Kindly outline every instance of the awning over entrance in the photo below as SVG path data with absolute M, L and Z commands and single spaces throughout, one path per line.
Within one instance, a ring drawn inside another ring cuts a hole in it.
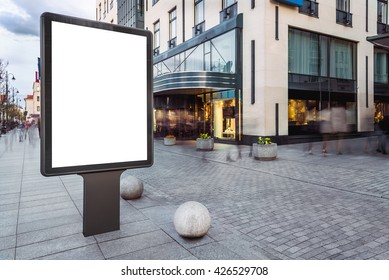
M 213 91 L 234 89 L 239 87 L 236 76 L 236 74 L 228 73 L 211 72 L 203 71 L 194 71 L 192 72 L 186 71 L 184 72 L 168 73 L 155 78 L 154 81 L 154 93 L 171 92 L 175 90 L 180 89 L 180 93 L 185 93 L 181 90 L 190 89 L 191 94 L 198 94 L 197 89 L 205 89 L 203 88 L 213 89 Z
M 389 34 L 378 34 L 380 35 L 370 36 L 366 38 L 367 40 L 368 41 L 379 47 L 385 48 L 389 50 Z

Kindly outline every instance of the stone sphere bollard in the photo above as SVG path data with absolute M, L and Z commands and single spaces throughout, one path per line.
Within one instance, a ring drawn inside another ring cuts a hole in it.
M 198 202 L 192 201 L 188 201 L 179 206 L 175 213 L 174 218 L 174 225 L 176 230 L 180 236 L 191 238 L 195 238 L 204 236 L 208 231 L 210 227 L 211 223 L 211 217 L 209 212 L 207 208 L 202 204 Z
M 143 192 L 144 187 L 143 186 L 143 182 L 135 177 L 133 176 L 128 176 L 123 179 L 121 179 L 120 184 L 121 192 L 121 196 L 123 199 L 128 200 L 140 198 Z

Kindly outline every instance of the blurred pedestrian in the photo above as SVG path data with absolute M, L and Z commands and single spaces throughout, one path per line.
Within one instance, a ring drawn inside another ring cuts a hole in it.
M 21 124 L 19 125 L 18 125 L 17 129 L 19 142 L 23 142 L 24 140 L 25 134 L 24 136 L 25 130 L 24 126 L 25 125 Z
M 321 110 L 320 115 L 320 132 L 322 136 L 322 154 L 325 155 L 326 155 L 327 151 L 327 147 L 329 138 L 331 133 L 332 133 L 331 118 L 331 112 L 328 108 Z
M 307 135 L 311 135 L 313 133 L 317 133 L 316 120 L 316 107 L 310 107 L 312 108 L 307 107 L 307 112 L 305 120 L 305 127 L 306 133 Z M 314 153 L 312 152 L 313 146 L 313 142 L 309 139 L 307 143 L 306 147 L 304 147 L 304 154 L 307 153 L 311 155 Z
M 377 144 L 377 149 L 376 151 L 383 154 L 387 154 L 386 149 L 387 136 L 389 133 L 389 117 L 387 116 L 386 116 L 378 123 L 379 131 L 378 139 Z
M 367 135 L 364 147 L 364 151 L 365 153 L 369 153 L 373 150 L 376 149 L 377 145 L 378 138 L 377 135 L 378 127 L 378 123 L 374 123 L 374 130 L 367 133 L 369 134 Z
M 337 106 L 332 108 L 331 113 L 331 122 L 332 130 L 335 135 L 336 139 L 336 153 L 341 156 L 343 147 L 342 142 L 344 135 L 345 132 L 347 132 L 346 115 L 346 111 L 344 107 L 342 106 Z
M 241 149 L 239 145 L 235 146 L 237 147 L 237 156 L 235 160 L 233 159 L 232 159 L 231 155 L 235 153 L 231 153 L 233 152 L 229 150 L 226 157 L 226 161 L 231 162 L 233 162 L 237 160 L 242 158 L 241 151 Z

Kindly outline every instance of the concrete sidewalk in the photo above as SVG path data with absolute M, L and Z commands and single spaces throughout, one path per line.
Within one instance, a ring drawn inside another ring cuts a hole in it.
M 162 140 L 155 140 L 155 163 L 151 168 L 128 170 L 122 176 L 133 175 L 144 181 L 145 191 L 141 199 L 132 201 L 121 200 L 121 230 L 85 238 L 82 234 L 82 209 L 83 189 L 82 178 L 76 175 L 45 178 L 39 173 L 39 141 L 18 142 L 11 133 L 0 138 L 0 259 L 389 259 L 389 157 L 375 152 L 373 146 L 368 153 L 364 153 L 365 139 L 347 140 L 343 155 L 334 155 L 335 143 L 331 142 L 327 156 L 321 156 L 321 143 L 313 143 L 313 156 L 303 153 L 304 144 L 280 146 L 278 160 L 267 162 L 259 162 L 250 157 L 250 146 L 239 147 L 243 158 L 238 158 L 238 148 L 232 145 L 216 144 L 213 152 L 196 152 L 194 141 L 179 142 L 174 146 L 163 146 Z M 181 203 L 190 200 L 200 201 L 209 209 L 212 217 L 211 229 L 205 237 L 193 240 L 181 238 L 175 231 L 173 223 L 174 212 Z M 229 152 L 233 161 L 225 161 Z

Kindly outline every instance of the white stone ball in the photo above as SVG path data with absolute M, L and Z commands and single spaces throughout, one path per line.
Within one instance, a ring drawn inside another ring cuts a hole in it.
M 174 218 L 174 225 L 176 230 L 180 236 L 191 238 L 201 237 L 205 235 L 208 231 L 210 227 L 211 223 L 211 217 L 209 212 L 207 208 L 202 204 L 198 202 L 194 201 L 188 201 L 179 206 L 175 213 Z
M 126 200 L 128 200 L 140 198 L 143 192 L 144 187 L 143 186 L 143 182 L 137 178 L 132 176 L 128 176 L 120 180 L 121 193 L 121 197 Z

